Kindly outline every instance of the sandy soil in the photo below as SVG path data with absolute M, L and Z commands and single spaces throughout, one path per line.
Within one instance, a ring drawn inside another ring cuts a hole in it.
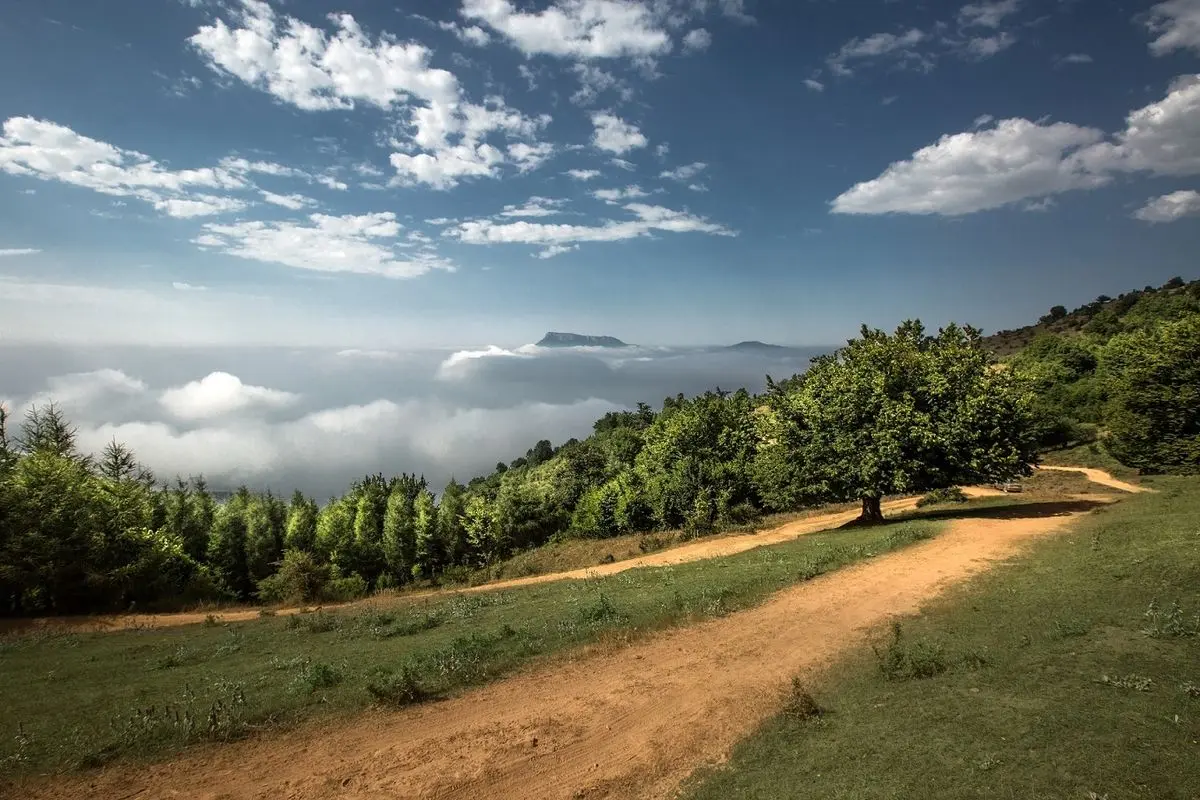
M 592 567 L 500 581 L 469 587 L 370 598 L 352 603 L 324 605 L 326 609 L 351 607 L 356 605 L 387 606 L 424 598 L 434 594 L 485 592 L 562 580 L 587 578 L 615 574 L 629 569 L 677 564 L 735 554 L 761 546 L 781 543 L 806 534 L 830 529 L 849 522 L 859 515 L 857 510 L 808 517 L 768 531 L 698 540 L 645 556 Z M 9 629 L 25 631 L 40 628 L 52 628 L 57 631 L 111 631 L 134 628 L 153 628 L 204 623 L 210 615 L 221 623 L 246 621 L 259 618 L 260 608 L 179 613 L 100 615 L 77 617 L 56 617 L 9 621 Z M 881 508 L 886 514 L 915 509 L 916 497 L 885 502 Z M 965 487 L 964 492 L 973 497 L 1000 495 L 1000 491 L 982 487 Z M 275 609 L 275 614 L 284 616 L 313 610 L 313 606 Z
M 373 711 L 343 722 L 305 725 L 295 730 L 228 745 L 199 747 L 174 762 L 146 767 L 115 766 L 100 773 L 19 787 L 20 796 L 48 800 L 71 798 L 201 798 L 208 800 L 331 798 L 362 800 L 369 798 L 667 798 L 694 768 L 723 759 L 734 744 L 779 707 L 792 676 L 814 679 L 841 655 L 861 646 L 892 616 L 910 613 L 952 585 L 1018 552 L 1029 540 L 1060 530 L 1098 503 L 1094 500 L 1035 504 L 988 511 L 950 523 L 950 529 L 932 540 L 835 572 L 779 593 L 759 607 L 641 640 L 626 647 L 599 647 L 443 701 L 394 712 Z

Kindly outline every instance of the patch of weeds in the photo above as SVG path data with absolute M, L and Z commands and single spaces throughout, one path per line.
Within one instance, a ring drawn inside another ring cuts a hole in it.
M 933 490 L 917 500 L 916 506 L 919 508 L 931 505 L 947 503 L 964 503 L 969 500 L 961 488 L 956 486 Z
M 829 570 L 830 559 L 825 555 L 806 558 L 801 564 L 797 572 L 797 576 L 800 581 L 806 581 L 818 577 Z
M 1053 634 L 1058 638 L 1062 639 L 1080 637 L 1085 635 L 1091 630 L 1091 622 L 1078 618 L 1056 618 L 1052 625 Z
M 1100 683 L 1113 687 L 1143 692 L 1149 692 L 1153 686 L 1153 682 L 1151 678 L 1134 674 L 1122 676 L 1115 676 L 1103 675 L 1100 680 Z
M 183 694 L 176 702 L 135 708 L 113 714 L 108 721 L 109 737 L 107 742 L 83 757 L 79 766 L 96 767 L 108 763 L 123 752 L 145 752 L 169 742 L 181 745 L 200 740 L 230 741 L 243 735 L 247 727 L 246 716 L 247 703 L 242 684 L 219 679 L 213 684 L 209 693 L 202 697 L 186 684 Z
M 370 619 L 361 620 L 357 627 L 372 639 L 382 640 L 400 636 L 410 636 L 439 627 L 443 622 L 442 617 L 435 613 L 427 613 L 417 617 L 403 618 L 398 619 L 393 615 L 385 614 L 373 615 Z
M 325 662 L 312 662 L 306 659 L 290 685 L 291 690 L 298 693 L 313 694 L 322 689 L 332 688 L 342 682 L 343 678 L 342 672 Z
M 618 618 L 620 614 L 615 606 L 603 592 L 594 602 L 581 607 L 577 613 L 579 621 L 587 623 L 601 623 Z
M 638 545 L 639 551 L 646 554 L 658 551 L 667 547 L 671 542 L 671 538 L 663 535 L 647 534 L 640 537 L 638 541 Z
M 259 618 L 273 617 L 277 615 L 276 610 L 271 608 L 261 608 L 258 613 Z
M 1142 633 L 1155 638 L 1175 638 L 1195 636 L 1200 634 L 1200 613 L 1187 618 L 1178 603 L 1173 601 L 1168 609 L 1160 609 L 1156 600 L 1151 600 L 1148 609 L 1143 615 L 1148 622 Z
M 214 614 L 206 614 L 203 625 L 206 627 L 215 627 L 222 624 L 221 620 Z
M 1188 696 L 1195 699 L 1200 697 L 1200 685 L 1197 685 L 1190 682 L 1186 682 L 1179 688 Z
M 1002 765 L 1004 763 L 1000 758 L 993 756 L 986 757 L 978 763 L 978 769 L 985 772 L 990 771 Z
M 18 723 L 17 731 L 14 737 L 15 746 L 9 755 L 0 760 L 0 771 L 6 768 L 17 768 L 28 764 L 35 760 L 35 754 L 38 749 L 33 737 L 25 731 L 23 723 Z
M 929 678 L 943 673 L 949 668 L 943 648 L 939 645 L 922 639 L 911 643 L 904 642 L 901 624 L 895 621 L 892 626 L 892 640 L 883 648 L 873 647 L 880 671 L 887 680 L 894 681 Z
M 405 662 L 397 674 L 384 675 L 368 683 L 366 687 L 367 691 L 377 703 L 398 707 L 419 703 L 428 698 L 430 694 L 423 686 L 419 672 L 415 665 Z
M 825 712 L 816 702 L 798 677 L 793 677 L 786 701 L 782 710 L 783 715 L 792 720 L 805 721 L 821 717 Z
M 320 611 L 314 613 L 288 616 L 286 625 L 288 629 L 301 631 L 314 634 L 324 633 L 340 629 L 343 621 L 336 615 Z
M 204 656 L 197 651 L 180 644 L 179 647 L 156 658 L 154 664 L 155 669 L 172 669 L 204 661 Z
M 231 655 L 240 651 L 244 640 L 243 632 L 230 627 L 228 639 L 222 644 L 218 646 L 215 652 L 218 657 Z
M 890 533 L 885 537 L 884 542 L 885 546 L 889 549 L 895 549 L 932 538 L 933 534 L 929 529 L 922 527 L 904 527 Z

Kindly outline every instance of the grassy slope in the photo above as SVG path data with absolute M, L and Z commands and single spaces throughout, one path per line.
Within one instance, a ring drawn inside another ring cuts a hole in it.
M 692 800 L 736 798 L 1110 798 L 1200 798 L 1200 492 L 1200 479 L 1159 478 L 1146 480 L 1162 494 L 1137 495 L 1088 517 L 1068 534 L 1040 542 L 1033 552 L 960 588 L 904 626 L 899 653 L 918 657 L 910 663 L 947 666 L 947 671 L 925 679 L 887 680 L 878 657 L 868 652 L 815 687 L 815 700 L 829 711 L 815 720 L 780 715 L 738 747 L 728 767 L 697 778 L 687 791 Z M 1164 609 L 1176 601 L 1184 611 L 1177 623 L 1145 613 L 1154 599 Z
M 1128 480 L 1137 477 L 1139 473 L 1136 469 L 1125 466 L 1110 455 L 1099 442 L 1094 442 L 1069 449 L 1053 451 L 1042 454 L 1042 463 L 1050 465 L 1073 466 L 1079 466 L 1102 469 L 1117 477 Z
M 495 677 L 537 658 L 590 642 L 620 639 L 638 632 L 720 614 L 757 603 L 776 590 L 837 567 L 933 535 L 941 523 L 921 519 L 879 528 L 808 535 L 794 542 L 750 551 L 732 557 L 663 568 L 636 570 L 595 580 L 559 582 L 488 594 L 436 597 L 404 608 L 323 612 L 227 625 L 207 625 L 88 634 L 25 636 L 0 642 L 0 773 L 69 769 L 121 758 L 166 756 L 195 740 L 233 738 L 254 730 L 327 713 L 352 712 L 372 702 L 371 684 L 397 702 L 444 693 Z

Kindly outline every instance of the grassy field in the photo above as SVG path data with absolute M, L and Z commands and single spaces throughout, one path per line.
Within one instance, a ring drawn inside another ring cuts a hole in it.
M 268 614 L 250 622 L 79 634 L 11 636 L 0 641 L 0 775 L 69 770 L 119 759 L 166 757 L 195 741 L 232 739 L 322 714 L 350 713 L 372 703 L 401 705 L 443 695 L 503 674 L 532 660 L 589 643 L 622 641 L 646 631 L 729 612 L 758 602 L 779 589 L 844 565 L 933 536 L 942 522 L 930 519 L 898 522 L 884 527 L 813 534 L 787 544 L 761 548 L 727 558 L 467 596 L 436 596 L 390 608 L 368 607 L 275 617 Z
M 1105 470 L 1115 477 L 1128 480 L 1138 478 L 1138 471 L 1122 464 L 1106 452 L 1100 443 L 1094 442 L 1068 449 L 1053 451 L 1042 454 L 1042 463 L 1050 465 L 1071 466 L 1080 466 Z
M 1200 797 L 1200 479 L 1150 478 L 1144 482 L 1161 492 L 1138 495 L 1088 516 L 1067 534 L 1042 541 L 1027 555 L 956 589 L 867 652 L 830 675 L 797 688 L 788 709 L 739 746 L 727 766 L 694 777 L 685 794 L 692 800 L 739 798 L 1077 798 L 1081 800 Z

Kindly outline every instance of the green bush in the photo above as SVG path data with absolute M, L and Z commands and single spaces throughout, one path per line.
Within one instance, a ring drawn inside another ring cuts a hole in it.
M 936 504 L 951 503 L 964 503 L 968 501 L 968 498 L 961 488 L 954 486 L 931 491 L 919 499 L 916 504 L 918 508 Z
M 265 602 L 298 604 L 314 602 L 325 598 L 330 578 L 330 569 L 328 565 L 319 565 L 310 553 L 297 550 L 290 550 L 285 553 L 283 561 L 278 572 L 260 581 L 258 585 L 258 597 Z

